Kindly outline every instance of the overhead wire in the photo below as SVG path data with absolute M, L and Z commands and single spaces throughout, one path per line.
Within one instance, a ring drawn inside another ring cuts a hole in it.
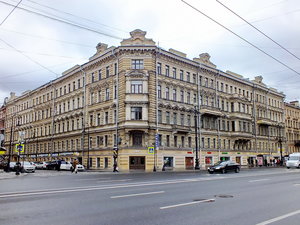
M 51 16 L 34 11 L 18 6 L 17 8 L 28 13 L 34 14 L 42 17 L 46 18 L 62 23 L 70 25 L 74 27 L 92 32 L 105 36 L 116 39 L 121 40 L 122 40 L 122 38 L 117 36 L 106 33 L 83 25 L 77 24 L 73 22 L 66 20 L 68 19 L 63 19 Z M 11 6 L 13 6 L 12 4 L 2 1 L 0 1 L 0 3 Z
M 300 58 L 283 46 L 276 41 L 272 38 L 259 29 L 255 26 L 253 25 L 241 16 L 235 12 L 227 6 L 220 1 L 218 0 L 215 1 L 217 2 L 222 6 L 239 18 L 242 20 L 257 31 L 265 37 L 270 40 L 282 49 L 287 52 L 294 57 L 299 60 L 300 60 Z
M 127 34 L 129 32 L 118 28 L 106 25 L 107 24 L 100 23 L 87 18 L 83 17 L 67 12 L 66 12 L 62 10 L 60 10 L 56 8 L 48 6 L 44 4 L 39 3 L 31 0 L 27 0 L 27 2 L 32 2 L 30 3 L 36 4 L 43 7 L 56 11 L 60 13 L 61 13 L 75 17 L 81 19 L 97 24 L 108 28 L 111 29 L 123 32 Z
M 209 19 L 223 28 L 234 35 L 247 43 L 264 54 L 271 58 L 280 64 L 297 74 L 300 75 L 300 73 L 278 59 L 268 53 L 257 46 L 241 36 L 225 26 L 211 17 L 206 14 L 194 6 L 190 4 L 184 0 L 180 0 L 188 6 Z
M 23 0 L 21 0 L 17 3 L 16 7 L 15 5 L 14 7 L 10 12 L 4 19 L 0 24 L 0 26 L 4 23 L 13 12 L 19 5 L 22 1 Z

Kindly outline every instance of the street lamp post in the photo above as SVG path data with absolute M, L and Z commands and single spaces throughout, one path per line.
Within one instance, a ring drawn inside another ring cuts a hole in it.
M 195 141 L 196 153 L 195 166 L 195 170 L 200 170 L 199 160 L 198 149 L 198 130 L 197 123 L 199 111 L 197 109 L 195 105 L 194 113 L 195 113 L 194 117 L 195 123 L 194 121 L 195 125 Z

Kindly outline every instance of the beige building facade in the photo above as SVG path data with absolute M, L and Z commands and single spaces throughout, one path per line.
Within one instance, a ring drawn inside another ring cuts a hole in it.
M 5 131 L 5 145 L 16 158 L 16 153 L 13 147 L 20 142 L 25 142 L 25 152 L 20 155 L 32 161 L 41 161 L 78 158 L 85 166 L 94 169 L 111 170 L 117 162 L 120 171 L 140 169 L 148 171 L 166 169 L 180 170 L 193 169 L 198 155 L 202 169 L 218 161 L 230 159 L 244 165 L 256 165 L 258 160 L 280 157 L 278 137 L 284 130 L 284 94 L 266 86 L 262 81 L 262 77 L 258 76 L 252 81 L 238 74 L 228 71 L 224 72 L 217 69 L 206 52 L 191 60 L 183 53 L 172 49 L 168 51 L 157 47 L 153 40 L 146 38 L 146 31 L 136 30 L 130 33 L 131 37 L 122 41 L 120 47 L 109 47 L 102 43 L 97 44 L 97 53 L 85 64 L 75 66 L 64 72 L 61 77 L 31 91 L 27 91 L 18 97 L 12 93 L 7 103 Z
M 297 101 L 291 101 L 293 102 L 285 103 L 286 125 L 286 130 L 285 137 L 283 140 L 283 144 L 285 150 L 286 148 L 286 155 L 297 152 L 300 152 L 300 111 L 299 102 Z

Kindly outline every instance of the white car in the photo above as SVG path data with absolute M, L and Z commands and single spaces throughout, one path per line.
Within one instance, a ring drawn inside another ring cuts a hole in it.
M 34 167 L 33 163 L 26 161 L 21 161 L 20 164 L 20 172 L 30 172 L 34 173 L 35 171 L 35 165 Z M 14 170 L 16 171 L 17 167 L 17 165 L 16 163 Z
M 70 162 L 62 161 L 61 160 L 60 170 L 71 170 L 72 168 L 72 164 Z
M 37 162 L 35 163 L 36 169 L 43 169 L 45 162 Z M 45 164 L 45 166 L 46 166 L 46 165 Z
M 76 166 L 78 171 L 84 171 L 84 169 L 85 169 L 83 165 L 79 164 Z

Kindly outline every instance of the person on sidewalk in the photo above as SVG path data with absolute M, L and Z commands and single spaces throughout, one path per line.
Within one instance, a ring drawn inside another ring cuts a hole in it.
M 78 168 L 77 166 L 78 164 L 77 159 L 74 159 L 72 163 L 72 174 L 74 171 L 77 175 Z

